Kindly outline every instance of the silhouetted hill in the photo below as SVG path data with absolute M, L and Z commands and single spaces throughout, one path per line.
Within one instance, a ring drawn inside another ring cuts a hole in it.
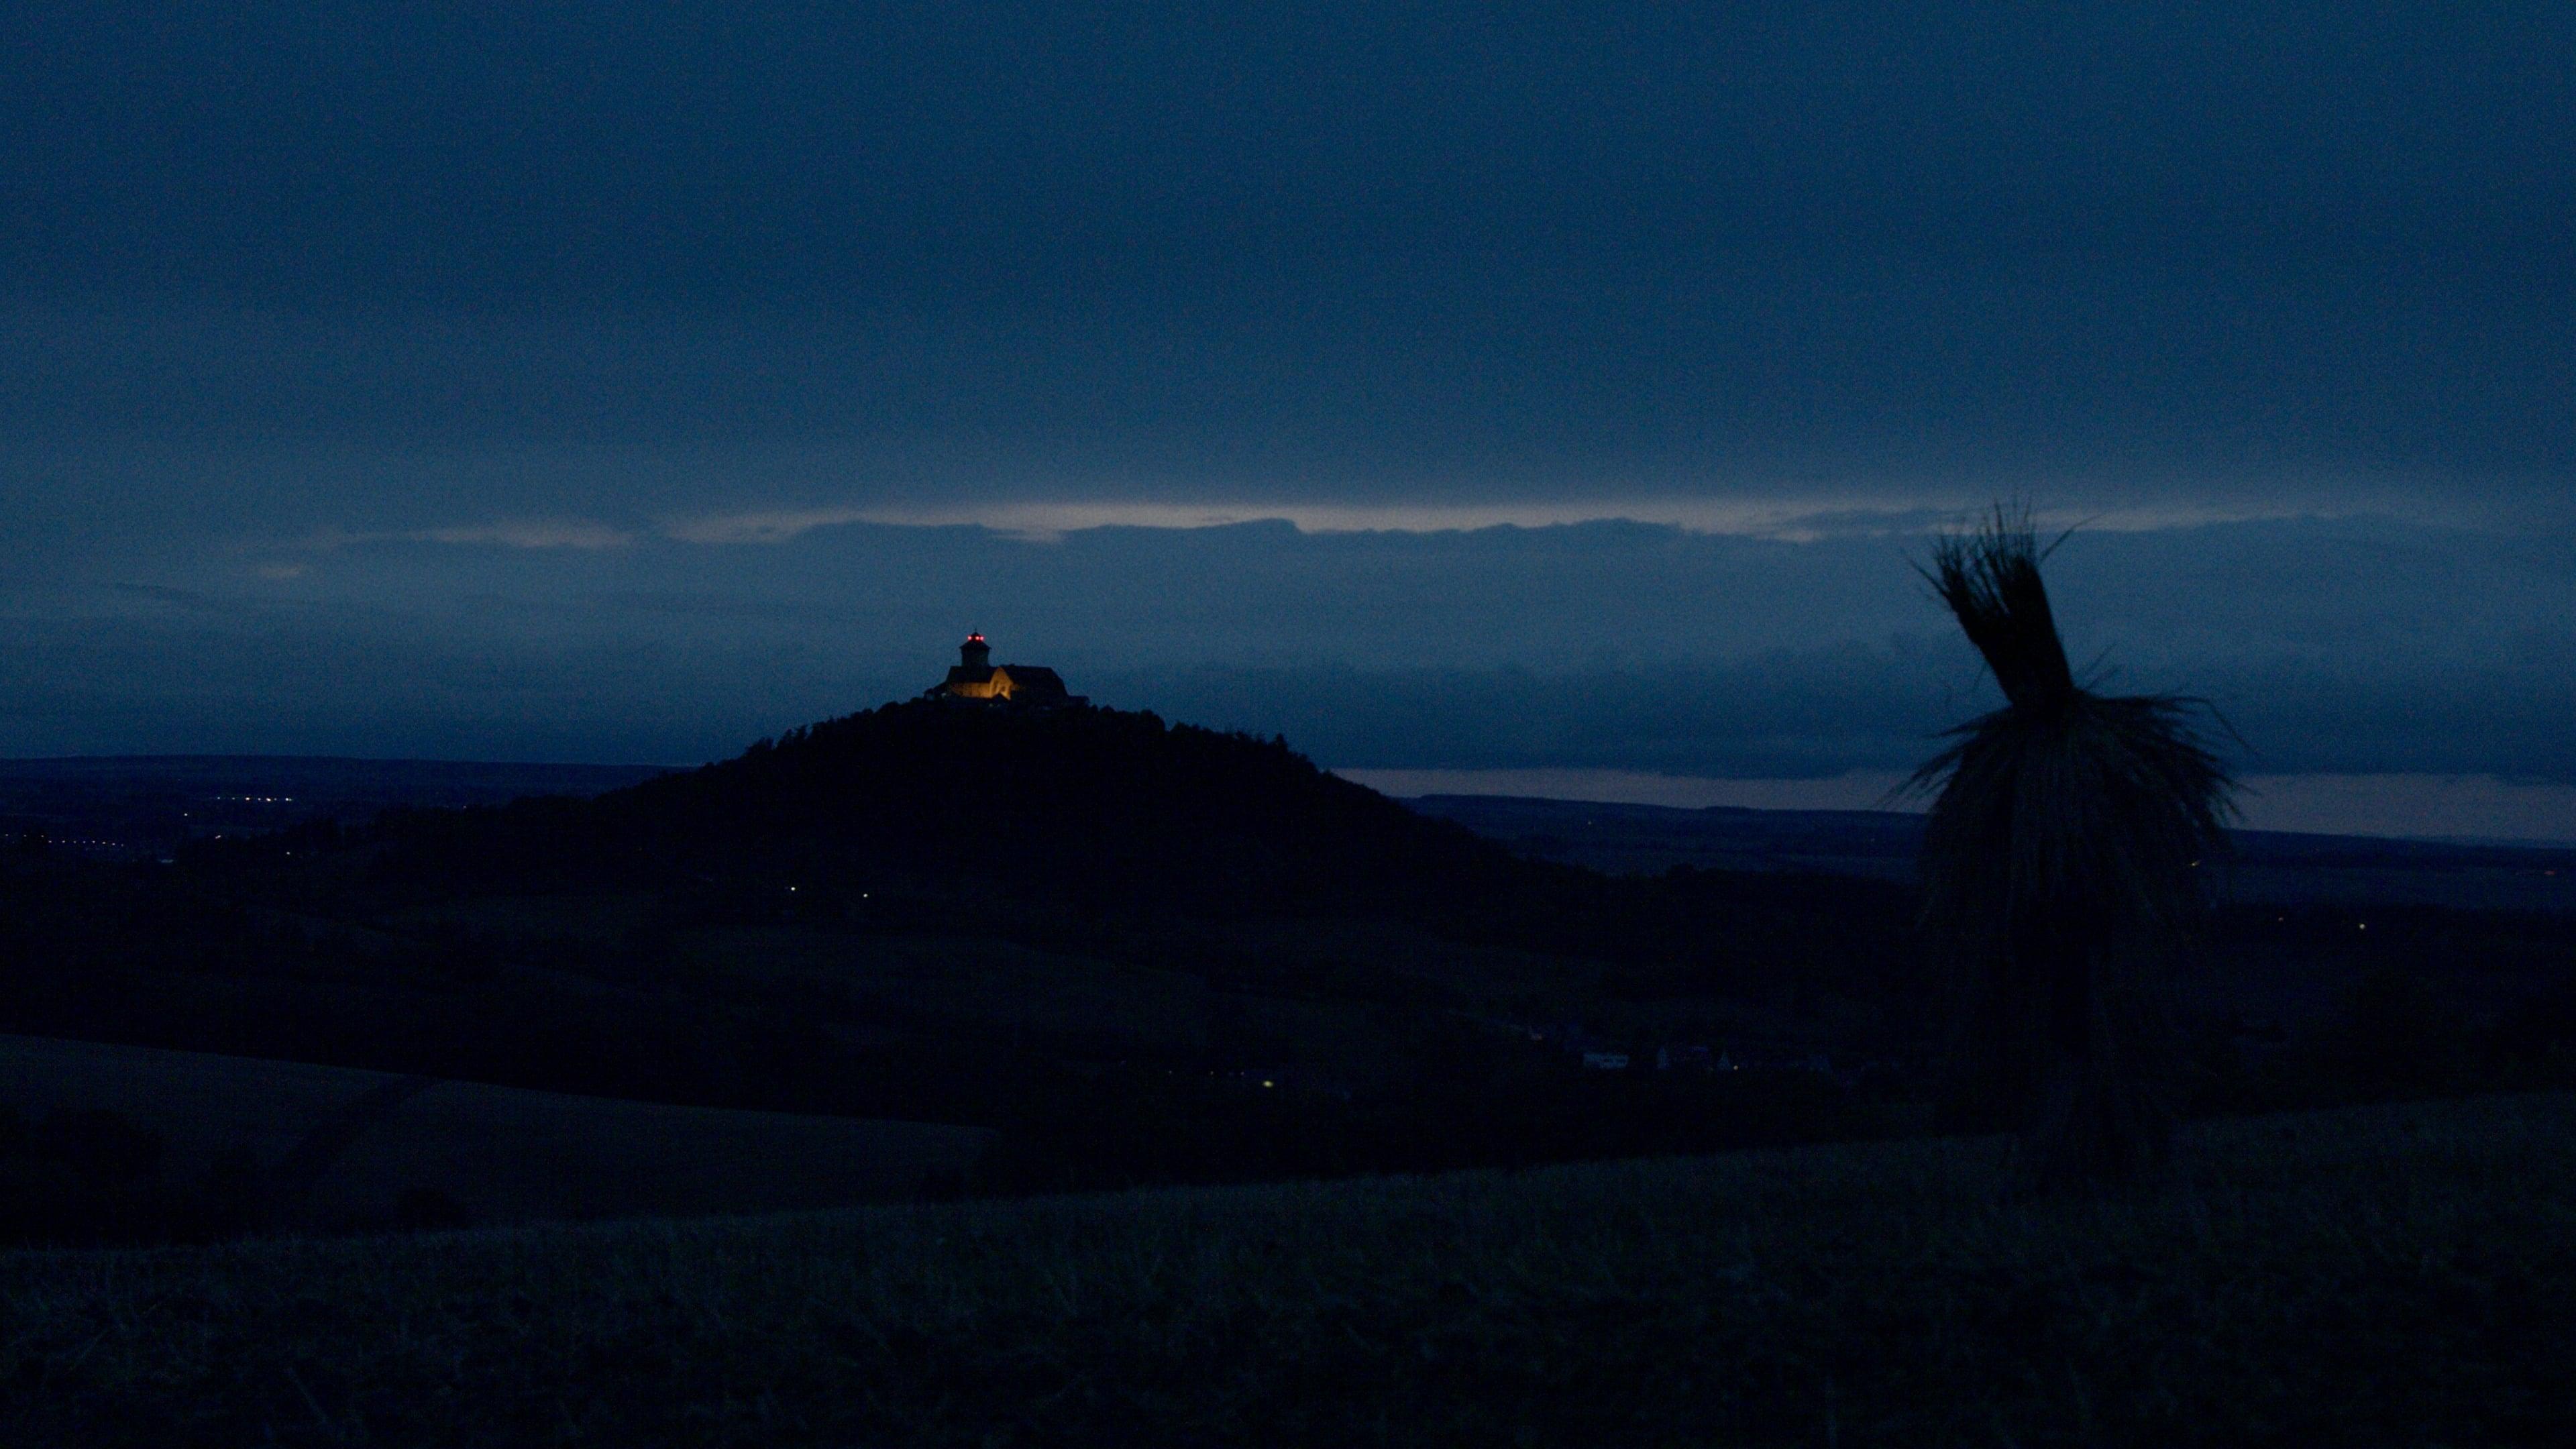
M 1353 912 L 1439 919 L 1527 888 L 1537 878 L 1569 882 L 1583 873 L 1517 859 L 1504 847 L 1324 772 L 1284 744 L 1108 709 L 1004 712 L 912 700 L 791 731 L 732 760 L 661 777 L 589 800 L 535 799 L 500 809 L 408 814 L 391 822 L 393 875 L 519 882 L 646 876 L 744 877 L 778 891 L 831 893 L 845 902 L 885 889 L 952 894 L 978 885 L 1082 908 L 1133 908 L 1190 915 Z
M 1177 921 L 1231 923 L 1270 918 L 1363 919 L 1617 970 L 1603 984 L 1627 996 L 1864 990 L 1881 998 L 1908 969 L 1903 888 L 1827 877 L 1689 869 L 1628 878 L 1531 856 L 1324 771 L 1286 744 L 1112 709 L 992 710 L 910 700 L 791 731 L 728 760 L 587 799 L 531 799 L 493 810 L 398 812 L 386 818 L 374 877 L 399 893 L 464 893 L 641 890 L 738 922 L 789 919 L 1098 946 L 1088 922 L 1169 935 Z M 1382 942 L 1288 974 L 1295 989 L 1371 995 L 1398 989 L 1404 949 Z M 1237 954 L 1202 934 L 1188 948 L 1191 971 Z M 1241 968 L 1277 977 L 1275 964 Z

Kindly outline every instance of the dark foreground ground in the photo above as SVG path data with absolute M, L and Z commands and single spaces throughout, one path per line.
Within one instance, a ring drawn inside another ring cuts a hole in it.
M 828 1215 L 249 1244 L 156 1252 L 24 1252 L 0 1258 L 0 1444 L 1903 1444 L 2545 1444 L 2576 1420 L 2576 1096 L 2558 1094 L 2243 1120 L 2200 1129 L 2170 1187 L 2114 1203 L 1999 1203 L 1993 1142 L 1915 1142 L 1440 1177 L 847 1211 Z

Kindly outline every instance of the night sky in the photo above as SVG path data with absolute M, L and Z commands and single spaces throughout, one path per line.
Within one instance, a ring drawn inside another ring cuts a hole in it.
M 113 4 L 10 5 L 0 110 L 0 755 L 211 750 L 686 762 L 931 683 L 970 626 L 1104 702 L 1288 735 L 1327 764 L 1807 777 L 1901 769 L 1986 698 L 1974 659 L 1911 573 L 1927 532 L 2000 495 L 2086 527 L 2052 561 L 2073 646 L 2116 684 L 2208 695 L 2244 735 L 2258 774 L 2490 774 L 2576 787 L 2576 10 L 2434 5 L 1372 6 Z

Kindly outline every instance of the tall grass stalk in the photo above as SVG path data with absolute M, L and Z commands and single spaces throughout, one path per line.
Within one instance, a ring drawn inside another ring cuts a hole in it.
M 2080 684 L 2067 659 L 2040 570 L 2044 557 L 2026 512 L 1999 507 L 1976 529 L 1941 539 L 1924 574 L 1992 671 L 2006 706 L 1951 730 L 1952 743 L 1913 776 L 1916 789 L 1936 789 L 1923 856 L 1924 924 L 1954 996 L 1951 1102 L 1966 1115 L 2019 1128 L 2022 1179 L 2039 1190 L 2120 1183 L 2150 1172 L 2164 1157 L 2173 1132 L 2160 987 L 2196 940 L 2206 907 L 2204 863 L 2223 848 L 2234 783 L 2199 725 L 2210 713 L 2203 702 L 2172 695 L 2109 696 Z

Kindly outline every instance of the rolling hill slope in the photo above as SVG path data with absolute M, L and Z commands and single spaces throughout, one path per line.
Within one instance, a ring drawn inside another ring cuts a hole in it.
M 111 1111 L 164 1139 L 161 1177 L 179 1187 L 204 1179 L 223 1153 L 245 1154 L 262 1181 L 268 1229 L 392 1221 L 407 1195 L 430 1193 L 475 1223 L 820 1208 L 911 1197 L 936 1175 L 956 1179 L 971 1171 L 992 1135 L 977 1129 L 659 1105 L 276 1061 L 0 1035 L 0 1101 L 28 1118 L 56 1111 Z

